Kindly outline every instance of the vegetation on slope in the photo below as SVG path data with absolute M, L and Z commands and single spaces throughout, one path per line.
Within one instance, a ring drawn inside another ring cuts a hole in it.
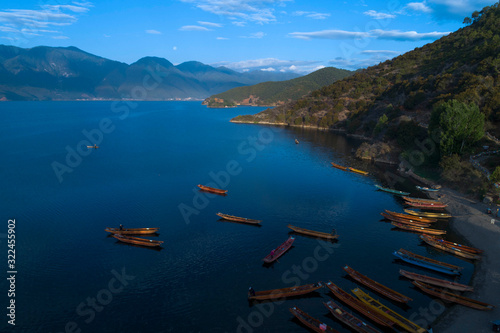
M 283 104 L 290 101 L 299 99 L 312 91 L 328 85 L 353 74 L 353 72 L 346 70 L 328 67 L 316 71 L 308 75 L 290 80 L 278 82 L 266 82 L 257 84 L 252 86 L 238 87 L 210 97 L 204 103 L 211 107 L 223 107 L 239 105 L 272 106 Z

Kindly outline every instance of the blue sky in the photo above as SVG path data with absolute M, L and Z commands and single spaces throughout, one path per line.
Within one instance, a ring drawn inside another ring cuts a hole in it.
M 463 19 L 474 11 L 493 4 L 494 0 L 430 0 L 414 1 L 392 0 L 385 1 L 367 0 L 338 1 L 334 0 L 144 0 L 71 1 L 58 0 L 2 1 L 0 9 L 0 43 L 27 48 L 41 45 L 52 46 L 74 46 L 96 55 L 130 64 L 145 56 L 163 57 L 176 64 L 192 60 L 215 66 L 222 65 L 240 71 L 257 69 L 271 71 L 292 71 L 305 74 L 325 66 L 331 66 L 348 69 L 356 69 L 374 65 L 437 39 L 462 27 Z

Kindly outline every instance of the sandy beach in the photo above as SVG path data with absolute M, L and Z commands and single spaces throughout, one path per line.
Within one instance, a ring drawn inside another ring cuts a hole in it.
M 491 321 L 500 320 L 500 217 L 495 217 L 494 211 L 491 215 L 485 213 L 489 205 L 467 198 L 464 194 L 447 189 L 441 189 L 440 194 L 445 196 L 441 200 L 448 205 L 448 210 L 454 217 L 450 223 L 450 227 L 469 241 L 470 245 L 484 250 L 483 258 L 477 261 L 476 267 L 472 283 L 475 292 L 467 292 L 462 295 L 497 306 L 491 311 L 480 311 L 456 304 L 448 311 L 443 314 L 433 326 L 433 331 L 450 333 L 465 332 L 469 333 L 492 332 L 492 326 Z M 495 224 L 491 223 L 492 218 L 496 220 Z

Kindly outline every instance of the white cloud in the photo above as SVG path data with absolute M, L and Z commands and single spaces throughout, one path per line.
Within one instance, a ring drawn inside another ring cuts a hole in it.
M 104 34 L 103 33 L 103 37 L 108 38 L 112 37 L 110 36 L 112 35 Z
M 267 67 L 269 68 L 264 68 L 260 69 L 261 71 L 272 72 L 276 71 L 276 69 L 272 67 Z
M 451 32 L 439 32 L 419 33 L 415 31 L 407 31 L 391 30 L 389 31 L 378 29 L 367 32 L 359 32 L 339 30 L 325 30 L 313 32 L 294 32 L 289 34 L 292 38 L 307 39 L 330 39 L 334 40 L 349 39 L 376 38 L 380 39 L 401 41 L 410 40 L 408 41 L 425 40 L 430 40 L 437 39 L 450 33 Z
M 227 16 L 230 20 L 235 20 L 251 22 L 255 22 L 261 24 L 272 22 L 277 20 L 276 19 L 273 6 L 279 6 L 290 0 L 181 0 L 181 1 L 192 4 L 198 8 L 204 11 L 221 16 Z
M 177 46 L 173 46 L 172 50 L 173 48 L 173 51 L 175 51 L 177 50 Z
M 323 31 L 309 32 L 293 32 L 289 34 L 292 38 L 307 39 L 359 39 L 369 37 L 369 34 L 364 32 L 356 32 L 340 30 L 321 30 Z
M 220 40 L 227 40 L 230 38 L 222 37 L 218 37 L 215 39 Z
M 411 2 L 413 3 L 408 3 L 406 7 L 407 8 L 414 11 L 419 12 L 428 13 L 432 12 L 432 9 L 430 7 L 429 8 L 425 2 Z
M 370 10 L 365 12 L 364 13 L 364 14 L 372 17 L 375 19 L 386 19 L 395 18 L 396 16 L 392 14 L 383 13 L 381 12 L 377 12 L 374 10 Z
M 202 26 L 191 25 L 187 25 L 180 28 L 178 29 L 181 31 L 212 31 L 212 30 Z
M 55 36 L 51 38 L 61 40 L 66 39 L 70 39 L 69 37 L 65 36 Z
M 397 51 L 385 50 L 366 50 L 361 52 L 363 54 L 377 54 L 394 55 L 398 55 L 401 53 Z
M 283 60 L 278 59 L 274 58 L 265 58 L 261 59 L 257 59 L 247 60 L 236 62 L 222 62 L 211 65 L 215 67 L 220 66 L 224 66 L 231 69 L 244 72 L 251 70 L 258 70 L 271 71 L 272 68 L 275 71 L 290 71 L 298 73 L 305 74 L 309 73 L 319 66 L 317 61 L 305 61 Z
M 198 24 L 211 27 L 219 28 L 223 26 L 222 24 L 215 23 L 203 21 L 198 21 Z
M 328 13 L 309 12 L 307 11 L 296 11 L 291 15 L 299 16 L 303 16 L 314 19 L 325 19 L 329 17 L 330 17 L 330 14 Z
M 150 29 L 152 30 L 145 30 L 146 33 L 151 34 L 159 34 L 157 35 L 163 34 L 159 31 L 155 30 Z
M 403 41 L 429 40 L 433 40 L 438 39 L 444 36 L 449 34 L 451 32 L 439 32 L 419 33 L 415 31 L 406 31 L 392 30 L 388 31 L 377 29 L 371 31 L 372 35 L 377 38 L 381 39 Z
M 241 36 L 241 38 L 252 38 L 259 39 L 263 38 L 266 34 L 263 32 L 255 32 L 257 33 L 253 33 L 248 36 Z
M 243 27 L 246 26 L 246 22 L 240 21 L 233 21 L 232 24 L 239 27 Z

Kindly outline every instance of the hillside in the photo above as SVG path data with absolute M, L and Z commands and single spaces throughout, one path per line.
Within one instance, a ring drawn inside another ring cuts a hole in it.
M 500 69 L 500 10 L 497 4 L 477 13 L 472 24 L 436 41 L 380 64 L 358 72 L 347 78 L 314 91 L 304 98 L 273 109 L 269 109 L 254 116 L 239 116 L 232 121 L 265 122 L 286 123 L 290 125 L 306 125 L 324 128 L 342 129 L 352 133 L 373 137 L 373 132 L 379 118 L 385 113 L 388 118 L 387 127 L 403 115 L 424 125 L 428 124 L 433 106 L 440 102 L 454 98 L 464 102 L 477 104 L 490 121 L 500 121 L 500 81 L 498 76 Z
M 220 94 L 214 95 L 203 102 L 210 107 L 220 107 L 240 105 L 267 106 L 274 106 L 298 99 L 312 91 L 331 84 L 336 81 L 344 78 L 353 74 L 353 72 L 346 70 L 328 67 L 316 71 L 305 76 L 286 81 L 276 82 L 265 82 L 250 86 L 240 87 L 234 88 Z
M 299 76 L 293 73 L 270 73 L 259 71 L 240 73 L 224 67 L 217 68 L 194 61 L 185 62 L 176 66 L 166 59 L 155 57 L 145 57 L 130 65 L 96 56 L 74 47 L 48 47 L 42 46 L 26 49 L 12 46 L 0 45 L 0 100 L 59 100 L 118 99 L 125 98 L 155 100 L 182 99 L 201 99 L 236 87 L 250 85 L 272 80 L 287 80 Z
M 303 98 L 254 115 L 237 116 L 231 122 L 285 124 L 292 126 L 305 126 L 334 130 L 364 138 L 372 142 L 363 144 L 355 154 L 361 158 L 390 159 L 395 162 L 403 161 L 407 168 L 434 175 L 436 181 L 452 184 L 463 191 L 483 194 L 488 191 L 499 192 L 491 186 L 492 182 L 500 182 L 500 158 L 496 155 L 500 148 L 500 141 L 485 138 L 500 137 L 500 29 L 500 13 L 499 2 L 473 14 L 464 20 L 465 27 L 436 41 L 380 64 L 357 72 L 349 77 L 314 91 Z M 484 147 L 490 150 L 484 154 Z

